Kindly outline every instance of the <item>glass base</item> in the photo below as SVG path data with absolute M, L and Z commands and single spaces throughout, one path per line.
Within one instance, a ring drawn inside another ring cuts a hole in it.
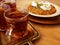
M 16 42 L 17 42 L 21 39 L 28 35 L 28 30 L 21 32 L 17 32 L 15 31 L 11 33 L 13 34 L 9 35 L 6 35 L 6 38 L 7 44 L 11 44 L 11 45 Z

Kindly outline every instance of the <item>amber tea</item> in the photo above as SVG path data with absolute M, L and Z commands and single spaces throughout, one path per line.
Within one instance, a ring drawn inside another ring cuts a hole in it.
M 8 10 L 10 11 L 5 12 L 5 15 L 4 16 L 6 20 L 7 24 L 7 30 L 6 35 L 10 36 L 8 35 L 12 36 L 10 37 L 13 38 L 18 39 L 23 37 L 26 36 L 27 32 L 27 28 L 28 18 L 28 13 L 24 12 L 21 12 L 17 10 L 15 11 Z

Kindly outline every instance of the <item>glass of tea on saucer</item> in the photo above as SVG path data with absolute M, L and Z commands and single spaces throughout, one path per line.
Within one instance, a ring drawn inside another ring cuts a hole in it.
M 26 35 L 27 37 L 28 32 L 27 28 L 28 20 L 28 14 L 27 9 L 17 9 L 13 11 L 9 9 L 5 11 L 4 16 L 6 20 L 7 24 L 6 31 L 6 35 L 5 33 L 8 43 L 14 42 L 13 43 L 15 42 L 13 41 L 18 41 L 20 39 L 25 37 Z

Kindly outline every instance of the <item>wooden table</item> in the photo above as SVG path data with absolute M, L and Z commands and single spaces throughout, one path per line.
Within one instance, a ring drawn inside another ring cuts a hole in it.
M 31 24 L 36 28 L 34 29 L 37 29 L 40 33 L 40 38 L 32 43 L 35 45 L 60 45 L 60 24 L 56 25 L 46 25 L 34 23 Z M 31 2 L 31 0 L 25 0 L 20 0 L 20 3 L 19 0 L 16 1 L 19 2 L 19 4 L 18 2 L 19 7 L 25 7 L 26 5 L 27 4 L 28 6 Z M 60 0 L 56 1 L 58 0 L 47 0 L 54 3 L 60 6 Z M 42 1 L 40 0 L 34 0 L 37 1 Z M 25 1 L 27 2 L 25 3 L 24 1 Z
M 37 29 L 40 33 L 40 38 L 33 43 L 35 45 L 60 45 L 60 24 L 58 25 L 46 25 L 34 23 L 31 24 L 35 27 L 36 31 Z

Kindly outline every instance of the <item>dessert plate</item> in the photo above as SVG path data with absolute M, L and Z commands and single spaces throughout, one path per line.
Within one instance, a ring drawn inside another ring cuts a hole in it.
M 60 7 L 58 5 L 51 3 L 49 4 L 51 4 L 56 8 L 56 12 L 54 14 L 48 15 L 41 15 L 35 14 L 29 11 L 29 14 L 33 16 L 40 17 L 54 17 L 59 15 L 60 13 Z

